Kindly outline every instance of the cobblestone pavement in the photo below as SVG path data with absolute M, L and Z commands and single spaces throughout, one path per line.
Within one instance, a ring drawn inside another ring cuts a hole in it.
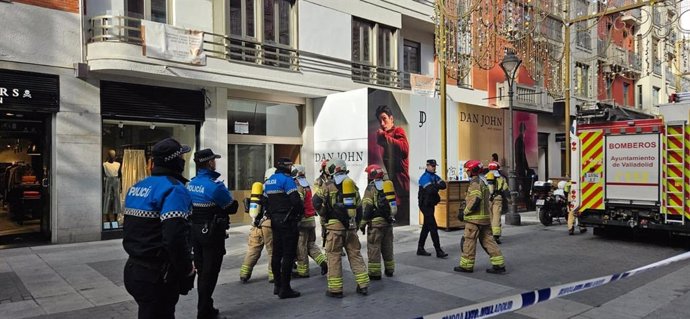
M 441 244 L 450 255 L 448 259 L 415 256 L 419 226 L 395 227 L 395 247 L 396 269 L 394 277 L 372 282 L 369 296 L 356 295 L 353 276 L 344 262 L 345 299 L 332 299 L 325 296 L 326 282 L 315 264 L 311 264 L 311 278 L 293 280 L 293 287 L 303 294 L 299 299 L 279 300 L 272 293 L 272 286 L 267 281 L 265 256 L 260 260 L 249 283 L 239 283 L 239 270 L 244 254 L 249 226 L 234 226 L 226 243 L 227 252 L 214 297 L 222 315 L 232 318 L 274 318 L 286 316 L 300 318 L 351 318 L 355 317 L 410 318 L 531 290 L 628 270 L 678 254 L 685 250 L 663 242 L 650 242 L 622 237 L 598 237 L 588 233 L 568 237 L 565 225 L 545 227 L 537 223 L 533 213 L 523 214 L 523 226 L 505 226 L 502 249 L 506 258 L 508 275 L 489 275 L 482 270 L 490 265 L 484 251 L 478 251 L 476 273 L 462 274 L 453 272 L 452 268 L 458 264 L 461 231 L 441 232 Z M 126 256 L 119 240 L 10 249 L 0 251 L 0 318 L 136 318 L 136 305 L 123 287 L 122 271 Z M 631 278 L 504 315 L 498 318 L 690 318 L 690 262 L 681 262 L 659 269 L 653 270 Z M 188 296 L 181 296 L 177 309 L 177 318 L 194 318 L 196 314 L 196 293 L 194 289 Z M 366 258 L 365 236 L 361 236 L 363 254 Z

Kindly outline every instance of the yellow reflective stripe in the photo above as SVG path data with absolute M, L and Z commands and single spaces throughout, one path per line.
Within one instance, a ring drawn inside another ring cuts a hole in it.
M 272 271 L 270 269 L 268 272 L 268 276 L 269 280 L 273 280 L 274 279 L 274 275 Z
M 459 266 L 462 268 L 469 270 L 472 270 L 474 266 L 474 260 L 463 257 L 461 257 Z
M 354 274 L 355 276 L 355 280 L 360 287 L 369 283 L 370 280 L 369 277 L 368 273 L 364 272 L 365 273 L 360 273 Z
M 342 289 L 343 285 L 343 278 L 341 277 L 329 277 L 327 280 L 327 287 L 329 288 Z
M 493 235 L 496 236 L 500 236 L 501 234 L 501 227 L 499 226 L 497 227 L 491 227 Z
M 503 256 L 497 256 L 495 257 L 490 257 L 490 263 L 495 266 L 504 266 L 505 261 Z
M 304 218 L 300 221 L 302 222 L 306 222 L 315 221 L 315 217 L 313 216 L 305 218 Z
M 470 190 L 468 194 L 471 195 L 481 196 L 482 195 L 481 190 L 472 190 L 471 192 Z
M 489 215 L 488 214 L 484 214 L 481 213 L 477 214 L 473 214 L 468 216 L 466 213 L 466 216 L 463 218 L 466 220 L 480 220 L 489 219 Z
M 309 271 L 308 264 L 298 263 L 297 266 L 297 273 L 301 275 L 308 275 L 308 269 Z
M 320 265 L 326 261 L 326 255 L 322 253 L 315 258 L 315 262 L 319 265 Z
M 380 276 L 381 274 L 381 263 L 370 263 L 372 262 L 368 263 L 368 267 L 369 275 Z
M 385 268 L 386 270 L 390 270 L 390 271 L 394 270 L 395 266 L 395 263 L 392 259 L 391 261 L 386 261 L 384 262 Z
M 252 271 L 252 268 L 247 265 L 242 264 L 240 270 L 240 276 L 244 276 L 251 275 Z

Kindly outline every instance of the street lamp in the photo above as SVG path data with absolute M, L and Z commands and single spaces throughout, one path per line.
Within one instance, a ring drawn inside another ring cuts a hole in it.
M 511 225 L 521 225 L 521 219 L 517 211 L 516 195 L 518 190 L 517 183 L 517 179 L 515 169 L 516 164 L 515 157 L 515 152 L 513 126 L 513 102 L 515 77 L 522 60 L 511 49 L 507 49 L 504 57 L 500 64 L 501 69 L 503 70 L 508 83 L 509 114 L 510 132 L 510 138 L 511 152 L 509 156 L 511 160 L 511 168 L 509 174 L 509 185 L 511 196 L 509 211 L 506 215 L 505 220 L 506 224 Z

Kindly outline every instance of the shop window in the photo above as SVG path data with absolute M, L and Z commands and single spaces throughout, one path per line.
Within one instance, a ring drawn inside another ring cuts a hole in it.
M 239 134 L 280 137 L 302 137 L 301 122 L 301 106 L 293 104 L 277 103 L 243 100 L 230 100 L 228 104 L 228 132 L 231 134 Z
M 403 61 L 404 81 L 403 88 L 411 88 L 410 79 L 410 73 L 421 74 L 421 47 L 420 43 L 407 40 L 404 40 L 403 53 Z
M 185 154 L 186 166 L 182 176 L 189 178 L 194 176 L 195 166 L 192 158 L 196 137 L 196 129 L 195 125 L 166 123 L 104 120 L 103 125 L 102 143 L 103 147 L 102 154 L 103 195 L 102 208 L 103 230 L 122 228 L 122 210 L 126 193 L 131 186 L 150 175 L 152 166 L 151 150 L 154 144 L 165 138 L 172 137 L 182 143 L 192 147 L 192 152 Z

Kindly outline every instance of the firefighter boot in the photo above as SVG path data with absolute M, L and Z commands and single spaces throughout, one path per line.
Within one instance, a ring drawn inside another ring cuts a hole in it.
M 453 270 L 457 272 L 473 273 L 473 269 L 466 269 L 459 266 L 455 266 Z
M 392 277 L 394 272 L 391 270 L 385 270 L 385 275 L 388 277 Z
M 502 244 L 501 239 L 500 241 L 500 236 L 495 236 L 494 234 L 494 239 L 497 244 Z
M 368 295 L 368 287 L 357 287 L 356 291 L 357 293 L 365 296 Z
M 334 292 L 326 291 L 326 296 L 334 298 L 343 298 L 343 293 L 341 292 Z
M 241 275 L 240 279 L 241 283 L 245 284 L 249 282 L 248 281 L 251 277 L 251 275 L 250 275 L 243 277 Z
M 569 228 L 568 231 L 569 235 L 574 235 L 574 228 Z
M 504 266 L 492 266 L 492 268 L 486 269 L 487 274 L 488 273 L 495 274 L 503 274 L 507 271 L 506 270 Z
M 382 279 L 381 275 L 372 275 L 370 274 L 369 276 L 370 280 L 380 280 Z
M 424 248 L 423 246 L 418 246 L 418 248 L 416 254 L 420 256 L 431 256 L 431 253 L 427 252 Z
M 327 262 L 325 261 L 323 261 L 320 266 L 321 268 L 321 275 L 323 276 L 327 274 L 328 273 L 328 269 Z

